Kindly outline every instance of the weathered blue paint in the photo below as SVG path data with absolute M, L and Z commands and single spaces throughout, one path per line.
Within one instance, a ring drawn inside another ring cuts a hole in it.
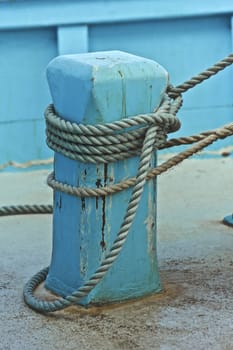
M 169 73 L 172 84 L 178 84 L 222 58 L 232 51 L 233 35 L 232 26 L 233 0 L 198 0 L 194 1 L 178 0 L 155 1 L 149 0 L 140 1 L 136 0 L 62 0 L 56 1 L 16 0 L 14 1 L 0 1 L 0 86 L 1 90 L 0 125 L 6 131 L 0 141 L 0 164 L 10 160 L 23 161 L 51 156 L 44 142 L 44 132 L 40 126 L 35 132 L 41 136 L 35 139 L 31 132 L 32 125 L 41 126 L 43 122 L 43 110 L 50 101 L 45 75 L 45 67 L 51 59 L 59 54 L 80 53 L 88 51 L 121 50 L 152 59 L 163 65 Z M 183 126 L 176 136 L 192 134 L 205 129 L 213 128 L 232 121 L 232 68 L 228 68 L 226 71 L 197 87 L 185 95 L 183 107 L 179 114 Z M 232 137 L 212 145 L 208 150 L 215 150 L 232 144 Z M 25 138 L 32 147 L 23 148 Z M 13 145 L 12 123 L 15 123 L 14 140 Z
M 168 83 L 168 75 L 162 67 L 153 61 L 118 51 L 87 54 L 60 56 L 51 62 L 48 67 L 48 79 L 53 100 L 56 110 L 63 118 L 70 121 L 91 124 L 110 122 L 141 113 L 151 112 L 160 102 Z M 53 251 L 49 274 L 46 281 L 47 288 L 63 296 L 73 291 L 83 284 L 97 268 L 112 244 L 120 228 L 130 195 L 131 189 L 103 198 L 78 198 L 56 191 L 54 197 L 53 240 Z M 156 184 L 155 180 L 146 184 L 142 199 L 133 225 L 123 250 L 114 265 L 97 287 L 82 302 L 83 304 L 109 302 L 141 296 L 160 290 L 156 252 Z M 102 164 L 94 165 L 73 161 L 56 152 L 55 157 L 55 175 L 57 180 L 76 186 L 93 187 L 105 186 L 136 175 L 138 161 L 138 157 L 106 165 Z M 155 159 L 151 162 L 155 165 Z

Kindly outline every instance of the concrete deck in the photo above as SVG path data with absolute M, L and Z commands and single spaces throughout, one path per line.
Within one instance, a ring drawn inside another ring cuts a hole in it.
M 161 294 L 113 307 L 95 308 L 87 311 L 75 306 L 47 316 L 39 314 L 30 309 L 23 303 L 22 296 L 23 285 L 32 275 L 50 262 L 52 230 L 52 217 L 48 215 L 33 215 L 6 217 L 0 218 L 1 225 L 0 236 L 0 350 L 57 350 L 119 349 L 204 350 L 233 350 L 233 229 L 222 224 L 222 218 L 233 211 L 233 189 L 232 182 L 233 158 L 220 158 L 210 160 L 189 160 L 160 177 L 158 183 L 158 251 L 161 274 L 164 290 Z M 4 173 L 0 175 L 0 205 L 34 203 L 52 203 L 52 191 L 45 186 L 46 170 L 32 173 L 10 174 Z

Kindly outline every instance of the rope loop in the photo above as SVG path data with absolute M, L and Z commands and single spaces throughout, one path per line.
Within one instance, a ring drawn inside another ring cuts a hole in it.
M 47 142 L 48 146 L 56 152 L 60 153 L 71 159 L 91 163 L 108 163 L 117 161 L 140 155 L 140 153 L 146 133 L 151 126 L 156 126 L 157 134 L 152 148 L 156 149 L 164 145 L 166 141 L 167 133 L 177 131 L 180 127 L 180 121 L 175 117 L 182 104 L 182 99 L 179 95 L 174 101 L 165 94 L 164 98 L 161 104 L 153 113 L 143 114 L 122 119 L 112 123 L 88 125 L 73 123 L 65 120 L 56 114 L 53 105 L 48 106 L 45 112 Z

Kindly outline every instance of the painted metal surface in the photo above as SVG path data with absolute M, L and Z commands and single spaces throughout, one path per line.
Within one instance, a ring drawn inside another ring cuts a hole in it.
M 118 51 L 87 54 L 60 56 L 51 62 L 48 67 L 48 79 L 53 100 L 57 112 L 64 118 L 70 121 L 91 124 L 110 122 L 141 113 L 151 112 L 160 102 L 168 82 L 167 72 L 156 62 Z M 116 236 L 123 219 L 130 195 L 131 188 L 111 196 L 96 198 L 78 198 L 56 191 L 54 197 L 53 238 L 53 251 L 49 274 L 46 281 L 47 288 L 61 295 L 66 295 L 76 289 L 95 272 Z M 92 292 L 82 302 L 83 304 L 109 302 L 141 296 L 160 290 L 156 251 L 156 181 L 154 180 L 146 184 L 142 199 L 136 217 L 125 245 L 120 255 L 108 273 Z M 135 175 L 137 170 L 138 157 L 109 164 L 92 164 L 82 163 L 68 159 L 61 154 L 55 153 L 55 175 L 57 180 L 76 186 L 93 187 L 105 186 Z M 151 162 L 155 165 L 156 159 Z
M 45 1 L 31 0 L 25 1 L 17 0 L 15 1 L 0 1 L 0 88 L 1 94 L 0 115 L 0 164 L 10 160 L 21 161 L 38 158 L 46 158 L 52 155 L 44 141 L 44 130 L 43 112 L 45 107 L 51 100 L 46 83 L 45 68 L 49 61 L 59 54 L 64 54 L 103 50 L 121 50 L 152 59 L 163 65 L 169 73 L 172 84 L 178 84 L 222 58 L 232 51 L 232 22 L 233 4 L 232 0 L 211 0 L 203 1 L 199 0 L 190 2 L 183 0 L 154 1 L 148 0 L 141 2 L 137 0 L 78 0 L 51 0 Z M 232 79 L 232 67 L 192 90 L 185 95 L 183 108 L 179 114 L 183 125 L 177 136 L 191 134 L 232 121 L 232 98 L 233 94 Z M 232 144 L 232 137 L 211 146 L 210 151 Z
M 0 13 L 0 28 L 28 28 L 41 26 L 71 25 L 78 23 L 84 24 L 138 21 L 173 18 L 182 18 L 198 16 L 232 15 L 232 0 L 204 0 L 206 1 L 198 0 L 191 2 L 184 0 L 155 0 L 146 0 L 142 1 L 134 0 L 63 0 L 47 0 L 43 1 L 35 0 L 29 0 L 25 2 L 24 0 L 8 0 L 1 4 L 2 10 Z

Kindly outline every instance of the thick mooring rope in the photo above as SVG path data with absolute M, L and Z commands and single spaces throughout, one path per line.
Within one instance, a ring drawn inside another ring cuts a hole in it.
M 216 75 L 216 74 L 232 64 L 233 62 L 233 54 L 230 54 L 222 60 L 218 62 L 209 68 L 193 77 L 190 79 L 175 87 L 171 86 L 169 87 L 168 92 L 169 96 L 173 98 L 177 97 L 178 96 L 206 80 L 210 78 L 211 76 Z
M 49 106 L 45 112 L 47 141 L 48 146 L 56 152 L 61 153 L 71 159 L 91 163 L 105 163 L 114 162 L 141 154 L 142 144 L 149 126 L 157 125 L 157 131 L 153 146 L 155 150 L 166 142 L 166 135 L 179 129 L 180 123 L 176 116 L 177 111 L 179 110 L 182 104 L 182 100 L 180 96 L 176 97 L 173 101 L 165 94 L 164 98 L 160 107 L 152 113 L 139 115 L 124 119 L 111 123 L 91 125 L 78 124 L 67 121 L 57 116 L 52 105 Z
M 177 130 L 180 125 L 176 115 L 182 103 L 181 94 L 215 74 L 233 63 L 233 53 L 223 60 L 186 82 L 174 88 L 170 86 L 162 104 L 154 113 L 132 117 L 114 123 L 94 125 L 82 125 L 68 122 L 57 116 L 52 106 L 48 107 L 45 114 L 47 126 L 47 144 L 55 151 L 63 154 L 69 158 L 85 162 L 96 163 L 106 163 L 128 158 L 140 154 L 140 158 L 137 176 L 107 187 L 97 189 L 91 188 L 78 188 L 56 181 L 53 173 L 48 176 L 48 184 L 54 189 L 74 195 L 84 197 L 89 196 L 104 196 L 112 194 L 132 186 L 133 188 L 126 213 L 119 232 L 110 250 L 100 266 L 88 281 L 76 291 L 67 297 L 48 301 L 41 300 L 34 296 L 34 291 L 40 283 L 44 281 L 49 271 L 48 267 L 39 272 L 29 280 L 24 289 L 24 298 L 26 303 L 35 310 L 42 312 L 57 311 L 76 303 L 85 296 L 97 285 L 107 272 L 119 254 L 127 237 L 139 203 L 145 182 L 158 175 L 219 139 L 233 135 L 233 123 L 220 128 L 202 133 L 198 135 L 165 141 L 167 133 Z M 150 161 L 154 150 L 182 144 L 192 144 L 196 144 L 153 169 L 150 169 Z
M 53 208 L 52 205 L 14 205 L 10 206 L 4 206 L 0 207 L 0 216 L 20 215 L 25 214 L 48 214 L 52 213 Z

